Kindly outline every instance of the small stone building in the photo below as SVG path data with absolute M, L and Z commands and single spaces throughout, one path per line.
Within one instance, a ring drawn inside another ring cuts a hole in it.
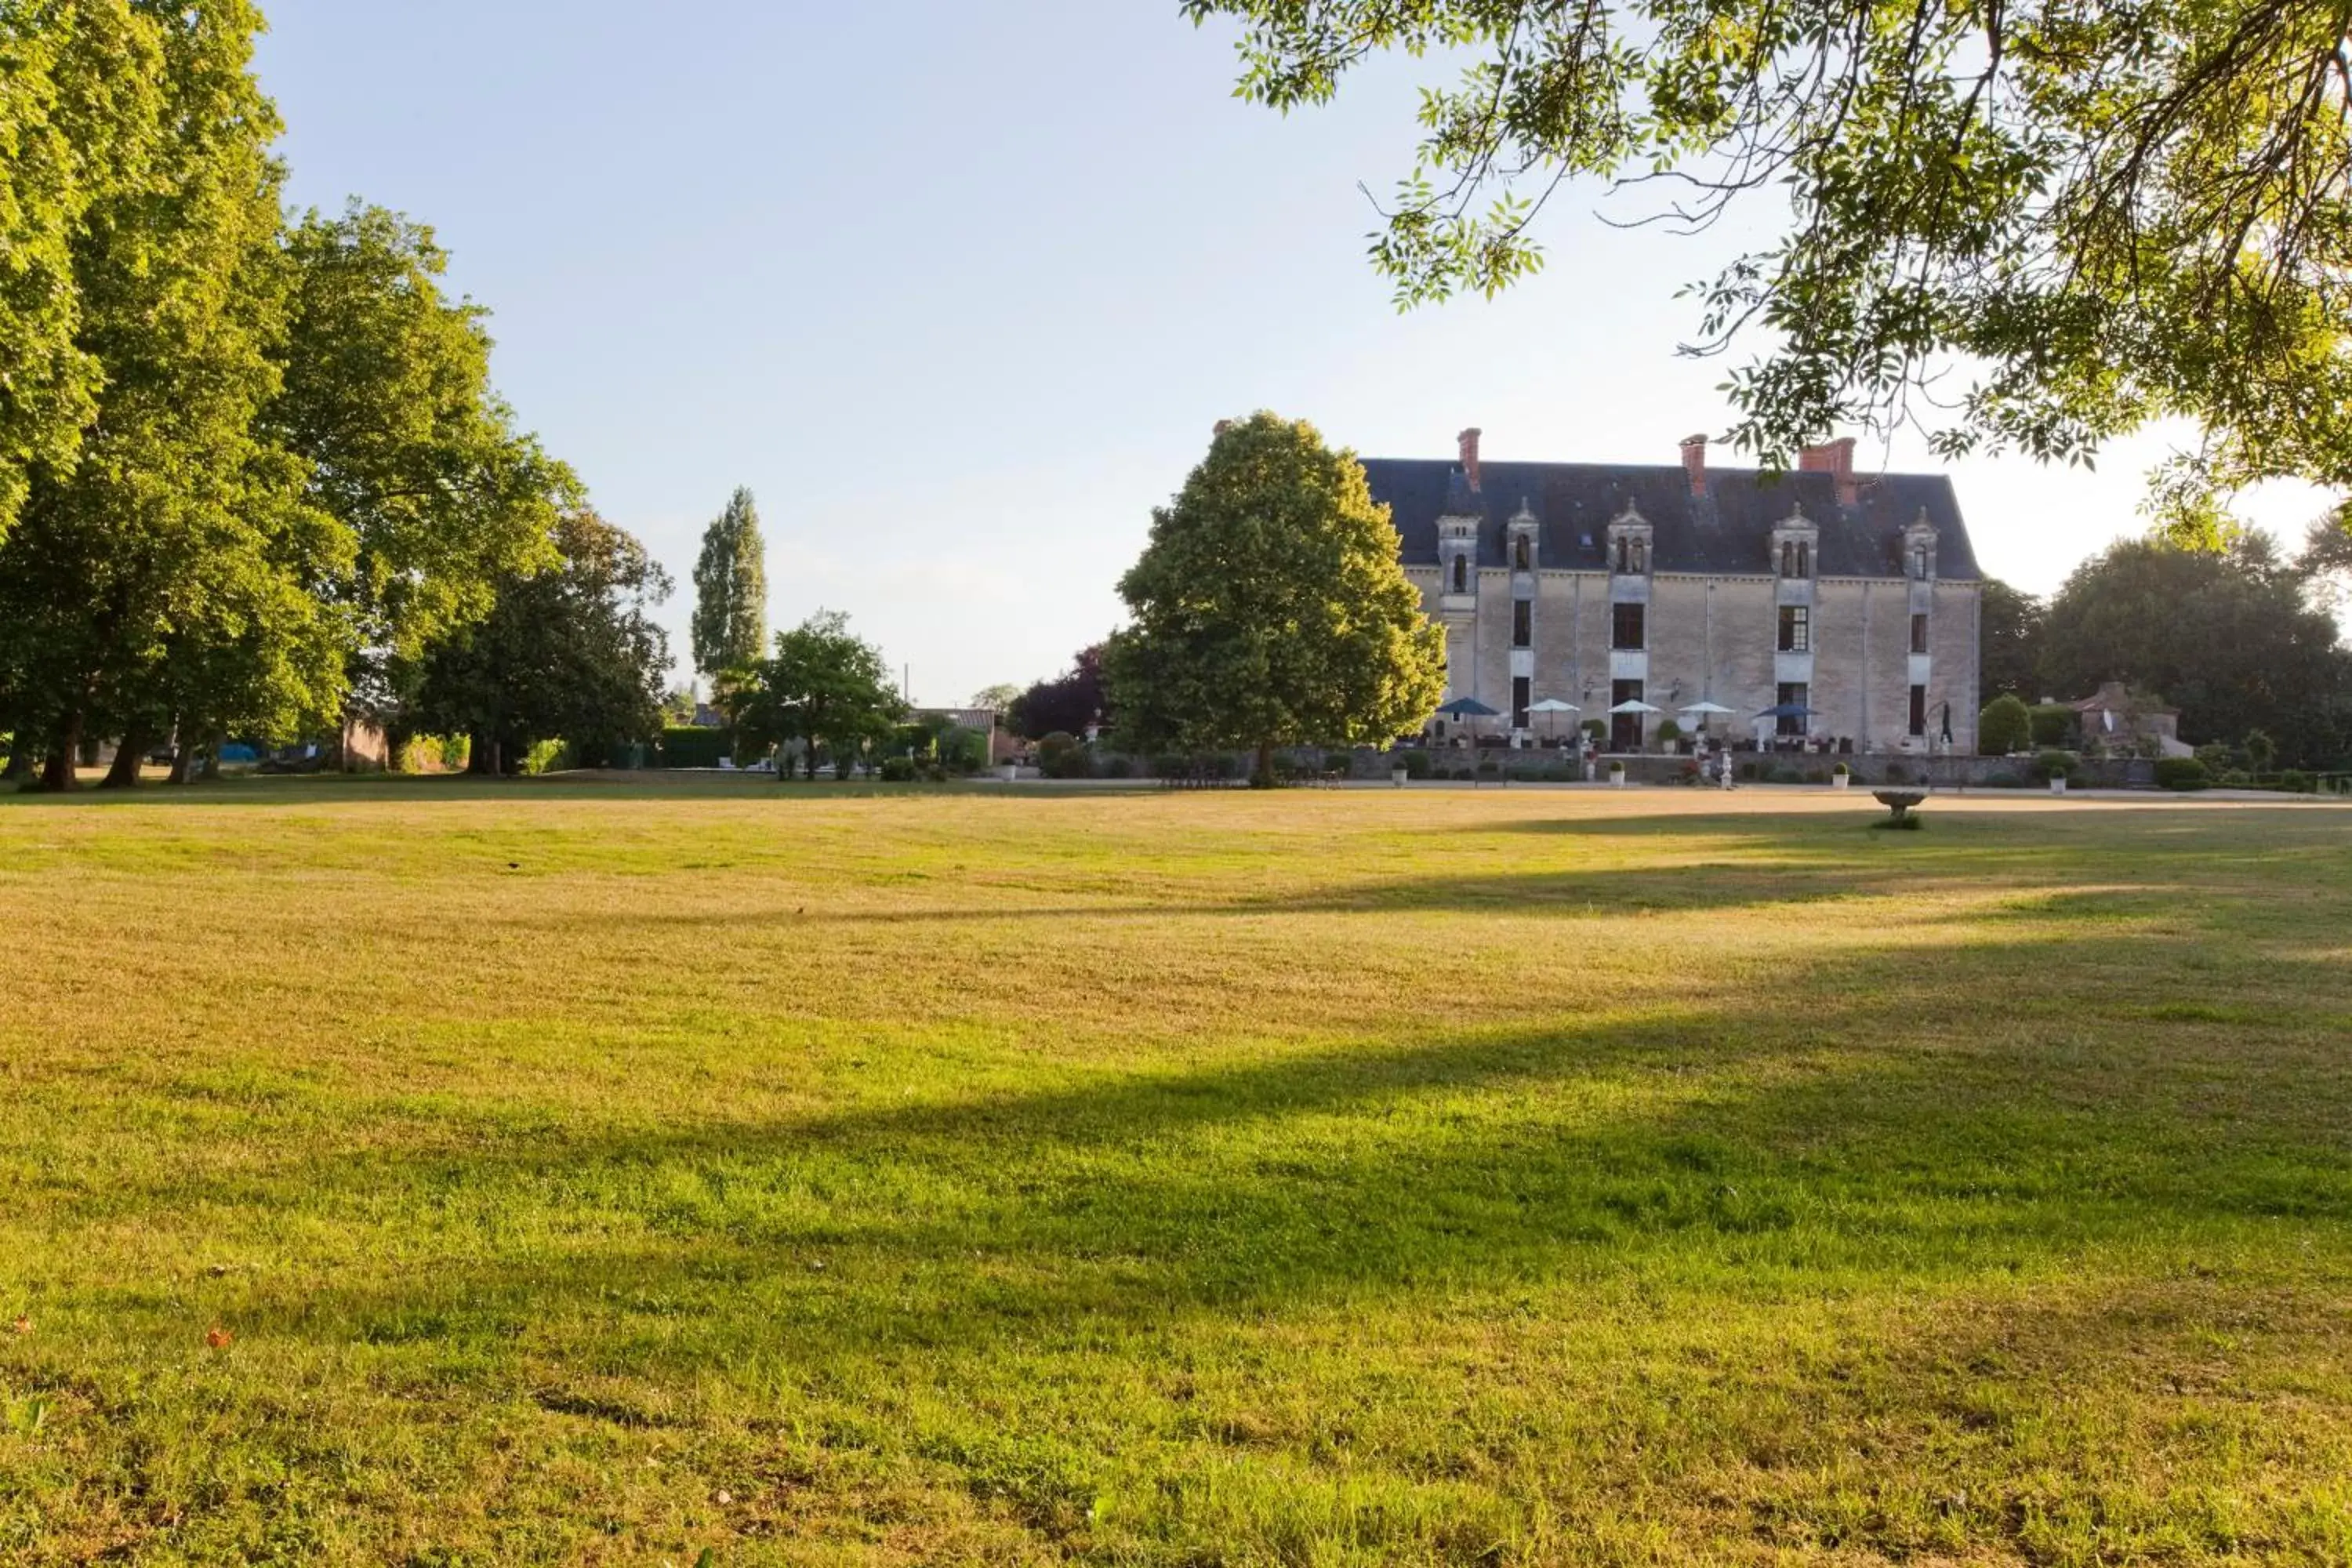
M 1479 430 L 1462 432 L 1457 459 L 1369 459 L 1363 462 L 1374 499 L 1391 507 L 1405 568 L 1448 636 L 1449 698 L 1472 697 L 1504 714 L 1484 728 L 1541 734 L 1528 710 L 1548 698 L 1578 705 L 1578 719 L 1607 721 L 1612 751 L 1646 750 L 1667 718 L 1691 730 L 1693 704 L 1731 709 L 1709 727 L 1736 740 L 1811 738 L 1874 752 L 1975 752 L 1979 700 L 1980 575 L 1950 480 L 1940 475 L 1855 473 L 1851 437 L 1805 450 L 1798 470 L 1778 476 L 1708 467 L 1705 437 L 1684 441 L 1678 465 L 1482 462 Z M 1661 709 L 1658 714 L 1610 714 L 1630 700 Z

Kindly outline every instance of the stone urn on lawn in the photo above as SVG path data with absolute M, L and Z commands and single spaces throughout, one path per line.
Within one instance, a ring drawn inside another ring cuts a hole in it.
M 1831 787 L 1835 790 L 1845 790 L 1850 788 L 1852 777 L 1851 770 L 1847 763 L 1841 762 L 1833 768 L 1831 779 Z
M 1612 786 L 1621 788 L 1625 786 L 1627 774 L 1625 765 L 1621 762 L 1611 763 L 1609 771 L 1609 782 Z
M 1409 775 L 1408 768 L 1400 762 L 1391 769 L 1393 787 L 1402 788 L 1406 784 Z

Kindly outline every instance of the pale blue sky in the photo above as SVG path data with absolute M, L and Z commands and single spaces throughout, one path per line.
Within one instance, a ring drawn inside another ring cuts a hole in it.
M 1232 99 L 1231 35 L 1186 26 L 1171 0 L 869 0 L 821 5 L 794 0 L 274 0 L 259 70 L 285 113 L 295 200 L 333 207 L 353 194 L 436 226 L 459 289 L 493 309 L 498 382 L 526 424 L 584 474 L 604 513 L 642 537 L 680 582 L 667 615 L 680 663 L 698 531 L 739 483 L 758 492 L 777 625 L 835 607 L 910 670 L 919 701 L 956 702 L 984 683 L 1048 675 L 1118 620 L 1115 584 L 1220 417 L 1265 407 L 1307 418 L 1366 456 L 1447 456 L 1462 426 L 1481 425 L 1490 458 L 1674 462 L 1680 437 L 1727 425 L 1717 365 L 1674 357 L 1695 316 L 1674 294 L 1721 254 L 1664 235 L 1615 233 L 1591 220 L 1591 197 L 1555 206 L 1550 269 L 1510 296 L 1396 315 L 1361 254 L 1370 219 L 1357 180 L 1383 189 L 1410 153 L 1412 62 L 1384 67 L 1333 108 L 1285 120 Z M 2013 462 L 1970 462 L 1953 472 L 1986 569 L 2040 592 L 2116 534 L 2138 530 L 2139 470 L 2161 446 L 2142 441 L 2086 476 Z M 2316 501 L 2281 494 L 2263 512 L 2297 532 Z M 1888 467 L 1933 467 L 1919 451 L 1897 446 Z

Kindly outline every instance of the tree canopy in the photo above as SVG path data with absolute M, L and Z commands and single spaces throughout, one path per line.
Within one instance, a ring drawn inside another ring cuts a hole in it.
M 1986 699 L 2011 693 L 2029 704 L 2042 696 L 2039 663 L 2046 609 L 2042 601 L 1998 579 L 1987 579 L 1983 584 L 1980 604 L 1980 686 Z
M 838 776 L 845 778 L 873 742 L 889 734 L 906 710 L 881 650 L 850 632 L 845 615 L 821 611 L 795 627 L 775 635 L 772 656 L 756 662 L 725 696 L 741 748 L 754 752 L 790 742 L 799 742 L 808 776 L 814 779 L 822 750 L 835 763 Z
M 1057 677 L 1038 680 L 1018 694 L 1010 704 L 1010 726 L 1016 734 L 1034 741 L 1056 732 L 1080 734 L 1091 723 L 1108 721 L 1110 705 L 1104 672 L 1105 644 L 1097 643 L 1077 651 L 1069 668 Z
M 2122 541 L 2078 568 L 2050 603 L 2042 668 L 2054 696 L 2081 698 L 2110 679 L 2158 695 L 2179 711 L 2180 736 L 2190 742 L 2234 742 L 2258 728 L 2276 739 L 2282 759 L 2292 764 L 2330 765 L 2352 750 L 2352 664 L 2332 616 L 2311 602 L 2309 574 L 2301 563 L 2283 559 L 2265 535 L 2254 534 L 2234 542 L 2223 552 L 2185 550 L 2159 541 Z
M 584 765 L 596 765 L 627 744 L 652 739 L 662 727 L 669 657 L 667 636 L 651 613 L 671 593 L 671 580 L 634 537 L 588 510 L 565 512 L 554 524 L 549 544 L 559 563 L 551 569 L 509 573 L 499 584 L 488 616 L 450 629 L 424 657 L 419 691 L 406 721 L 423 732 L 462 733 L 471 736 L 470 772 L 514 772 L 535 742 L 561 738 Z
M 2105 440 L 2166 415 L 2196 420 L 2208 444 L 2158 489 L 2175 523 L 2210 535 L 2216 497 L 2253 478 L 2292 474 L 2341 489 L 2352 481 L 2352 363 L 2344 339 L 2352 290 L 2352 120 L 2347 118 L 2347 17 L 2338 7 L 2281 0 L 2116 5 L 2075 0 L 1649 0 L 1641 5 L 1525 0 L 1181 0 L 1195 23 L 1223 15 L 1240 22 L 1240 95 L 1285 111 L 1332 99 L 1351 70 L 1391 50 L 1465 62 L 1454 82 L 1423 88 L 1418 158 L 1381 208 L 1370 251 L 1402 306 L 1509 286 L 1540 268 L 1539 215 L 1570 187 L 1624 195 L 1613 219 L 1707 231 L 1746 197 L 1778 234 L 1694 286 L 1698 321 L 1685 353 L 1718 355 L 1757 328 L 1762 352 L 1729 373 L 1734 441 L 1776 463 L 1837 427 L 1922 426 L 1944 455 L 2011 447 L 2044 458 L 2084 460 Z
M 1312 425 L 1264 413 L 1224 425 L 1171 505 L 1156 510 L 1145 552 L 1118 584 L 1133 622 L 1109 640 L 1104 663 L 1124 741 L 1195 750 L 1244 747 L 1258 752 L 1257 777 L 1269 778 L 1273 748 L 1292 743 L 1351 744 L 1384 742 L 1424 724 L 1444 693 L 1444 634 L 1428 620 L 1399 560 L 1400 542 L 1386 509 L 1372 502 L 1362 467 L 1349 452 L 1330 449 Z
M 739 487 L 720 516 L 707 527 L 692 577 L 697 596 L 690 626 L 696 670 L 715 680 L 758 661 L 768 641 L 767 588 L 764 573 L 764 544 L 751 490 Z

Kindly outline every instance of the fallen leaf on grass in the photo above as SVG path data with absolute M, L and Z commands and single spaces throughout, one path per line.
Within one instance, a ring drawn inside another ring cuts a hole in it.
M 207 1346 L 215 1350 L 225 1349 L 233 1342 L 233 1334 L 224 1327 L 215 1323 L 207 1332 L 205 1338 Z

